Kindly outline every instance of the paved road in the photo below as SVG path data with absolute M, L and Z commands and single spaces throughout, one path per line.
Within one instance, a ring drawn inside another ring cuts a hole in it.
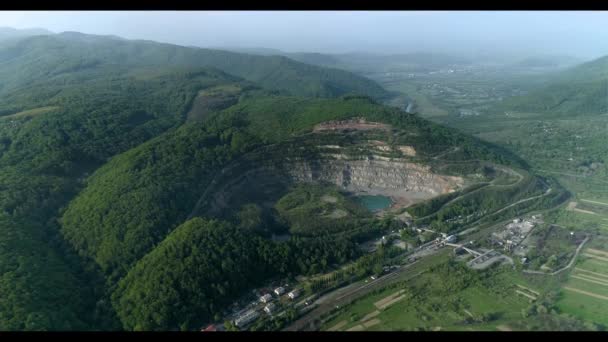
M 469 192 L 463 194 L 445 203 L 442 206 L 432 213 L 423 217 L 415 218 L 415 221 L 423 220 L 434 215 L 447 206 L 453 203 L 471 195 L 477 192 L 484 190 L 489 187 L 510 187 L 515 186 L 520 183 L 524 180 L 524 176 L 520 173 L 515 170 L 495 165 L 495 168 L 507 173 L 516 175 L 519 179 L 515 182 L 510 184 L 495 184 L 496 180 L 492 180 L 491 182 L 487 183 L 479 183 L 484 185 L 479 188 Z
M 542 272 L 540 271 L 525 270 L 522 272 L 529 274 L 536 274 L 549 275 L 553 276 L 571 267 L 574 263 L 580 251 L 584 245 L 589 239 L 588 235 L 581 243 L 576 250 L 576 251 L 573 257 L 570 261 L 567 266 L 563 267 L 563 268 L 551 273 Z

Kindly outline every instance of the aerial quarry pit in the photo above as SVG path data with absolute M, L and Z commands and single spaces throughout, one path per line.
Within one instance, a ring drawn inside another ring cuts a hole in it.
M 368 138 L 368 136 L 380 132 L 389 132 L 393 129 L 388 125 L 357 118 L 349 120 L 333 121 L 318 124 L 313 130 L 313 134 L 295 138 L 290 148 L 300 149 L 301 155 L 287 156 L 282 153 L 284 146 L 263 147 L 260 151 L 255 151 L 246 155 L 223 169 L 214 180 L 202 198 L 207 198 L 208 193 L 212 193 L 212 200 L 199 204 L 193 214 L 200 213 L 205 205 L 208 213 L 219 214 L 226 208 L 232 208 L 245 201 L 258 201 L 262 204 L 268 206 L 278 199 L 277 195 L 283 193 L 296 184 L 332 184 L 353 197 L 366 196 L 379 196 L 390 198 L 391 204 L 389 208 L 375 211 L 376 215 L 382 216 L 388 212 L 398 212 L 405 208 L 441 195 L 449 194 L 464 188 L 467 182 L 463 176 L 439 174 L 433 171 L 431 166 L 425 164 L 423 159 L 415 160 L 416 150 L 411 146 L 390 146 L 384 141 Z M 320 145 L 314 141 L 317 135 L 335 134 L 335 131 L 348 131 L 353 138 L 346 145 L 335 142 Z M 336 212 L 337 218 L 342 216 Z

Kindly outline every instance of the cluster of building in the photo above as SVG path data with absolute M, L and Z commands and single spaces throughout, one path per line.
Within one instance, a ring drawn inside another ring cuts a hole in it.
M 248 310 L 236 317 L 233 322 L 235 326 L 241 328 L 246 326 L 258 319 L 260 316 L 258 309 L 255 308 Z M 259 302 L 266 305 L 263 306 L 263 310 L 266 314 L 271 315 L 277 311 L 278 307 L 274 302 L 275 299 L 271 293 L 267 293 L 259 297 Z M 285 287 L 280 286 L 271 291 L 276 295 L 276 299 L 280 298 L 286 291 Z M 293 300 L 299 297 L 301 293 L 301 289 L 294 289 L 286 295 L 292 300 Z
M 254 321 L 259 317 L 259 313 L 254 309 L 252 309 L 247 311 L 238 317 L 233 322 L 235 326 L 239 327 L 243 327 L 249 324 Z
M 481 113 L 477 110 L 471 109 L 459 109 L 459 115 L 460 117 L 473 116 L 479 116 L 480 114 Z
M 522 243 L 532 230 L 539 219 L 536 215 L 529 219 L 524 219 L 518 218 L 506 225 L 504 230 L 492 234 L 491 242 L 495 245 L 501 246 L 506 251 L 512 252 L 518 246 Z

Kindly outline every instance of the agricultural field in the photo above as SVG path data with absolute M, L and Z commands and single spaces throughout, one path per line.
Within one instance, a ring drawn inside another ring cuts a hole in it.
M 605 206 L 597 203 L 601 203 L 594 200 L 590 200 L 582 198 L 572 198 L 566 205 L 548 216 L 548 220 L 553 223 L 572 230 L 584 230 L 601 232 L 605 233 L 608 232 L 608 205 Z
M 459 70 L 444 70 L 444 72 L 419 73 L 408 75 L 385 77 L 378 75 L 369 75 L 388 90 L 406 95 L 396 98 L 389 104 L 406 107 L 411 100 L 415 103 L 415 111 L 425 118 L 440 122 L 445 122 L 452 119 L 475 118 L 482 116 L 490 112 L 493 104 L 506 98 L 525 94 L 535 80 L 525 76 L 497 70 L 489 71 L 480 66 L 472 66 Z
M 355 331 L 368 330 L 372 331 L 435 330 L 509 330 L 508 323 L 522 318 L 521 312 L 530 305 L 531 300 L 536 300 L 540 293 L 521 276 L 509 268 L 492 269 L 489 273 L 477 272 L 464 267 L 461 263 L 448 262 L 432 267 L 430 271 L 408 280 L 391 285 L 363 297 L 340 311 L 323 326 L 323 330 Z
M 592 244 L 583 250 L 582 254 L 561 290 L 561 296 L 557 304 L 560 311 L 567 312 L 582 319 L 604 325 L 608 325 L 608 249 L 606 243 L 606 238 L 604 238 L 601 243 Z

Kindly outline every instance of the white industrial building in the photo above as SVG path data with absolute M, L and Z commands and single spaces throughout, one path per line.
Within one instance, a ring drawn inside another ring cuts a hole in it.
M 267 303 L 271 301 L 272 299 L 272 298 L 271 294 L 266 294 L 260 297 L 260 301 L 263 303 Z
M 275 311 L 276 307 L 277 306 L 273 303 L 270 303 L 264 307 L 264 311 L 268 314 L 270 314 Z
M 235 326 L 240 327 L 241 327 L 245 326 L 253 321 L 259 317 L 259 313 L 257 311 L 253 310 L 249 310 L 242 315 L 237 318 L 234 322 Z
M 300 294 L 300 290 L 296 289 L 292 290 L 292 291 L 288 293 L 288 295 L 290 299 L 294 299 L 298 297 Z

